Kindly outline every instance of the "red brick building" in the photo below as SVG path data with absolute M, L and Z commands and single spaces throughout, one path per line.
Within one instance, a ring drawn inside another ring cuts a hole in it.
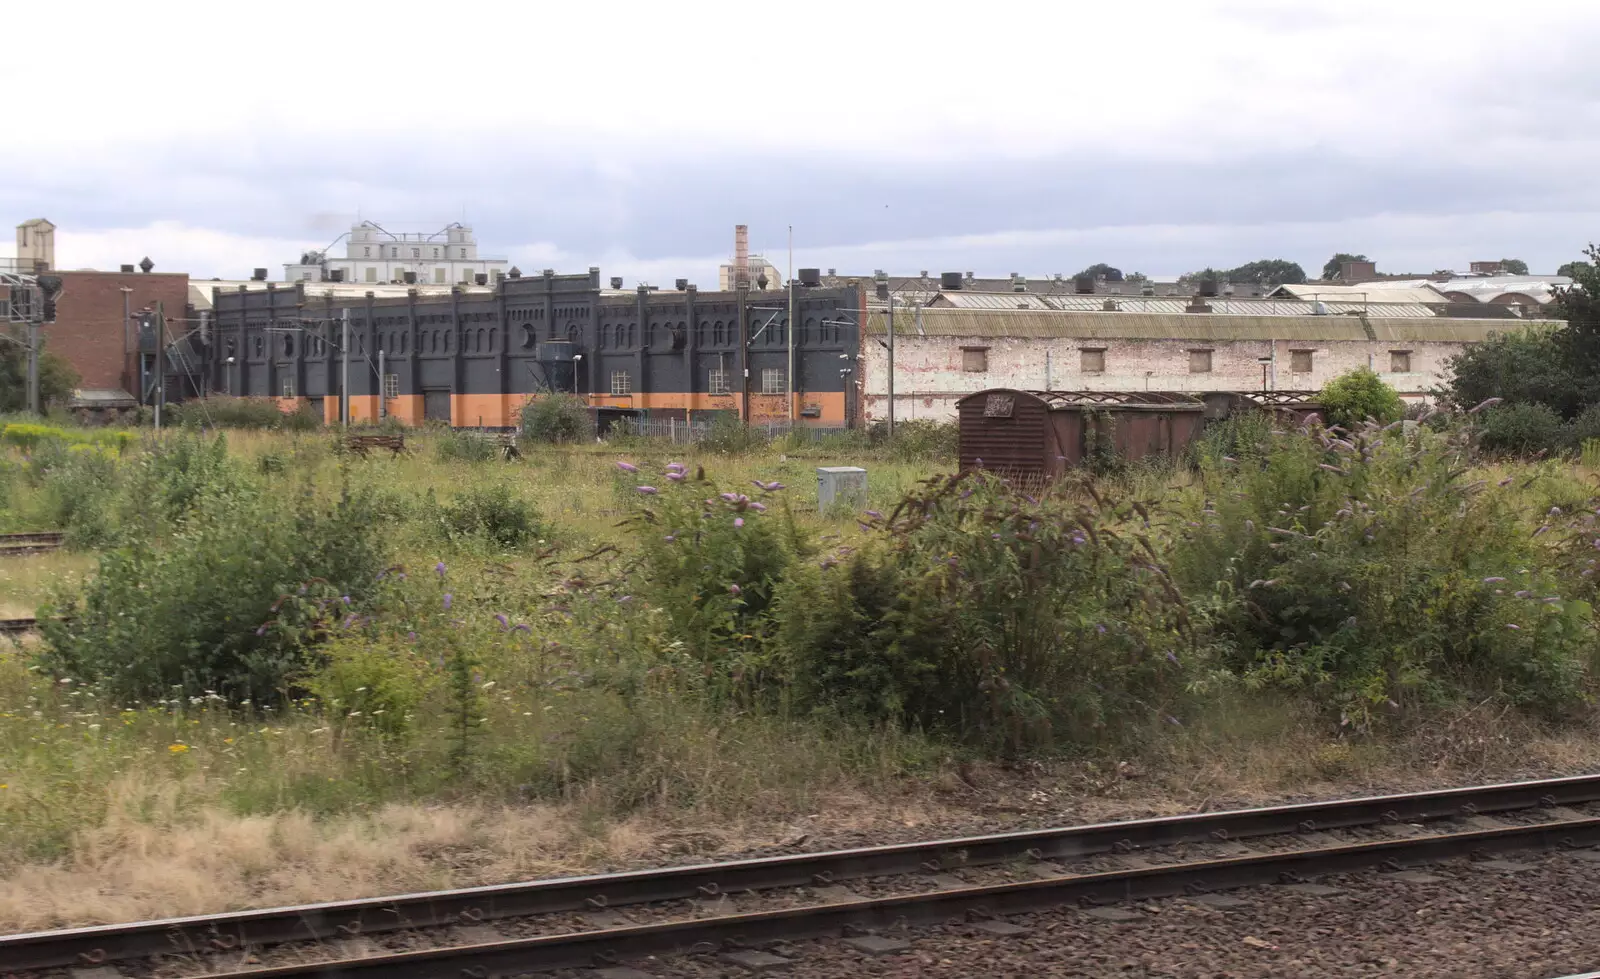
M 187 330 L 188 274 L 55 270 L 63 281 L 55 322 L 41 328 L 49 350 L 66 359 L 81 374 L 80 390 L 87 392 L 121 391 L 136 398 L 140 395 L 139 343 L 134 313 L 160 304 L 169 320 L 169 340 L 182 335 Z

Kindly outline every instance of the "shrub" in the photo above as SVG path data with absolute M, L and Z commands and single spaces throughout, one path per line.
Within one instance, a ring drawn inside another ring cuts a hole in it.
M 1396 391 L 1369 368 L 1360 367 L 1338 376 L 1325 385 L 1318 397 L 1326 424 L 1350 430 L 1369 420 L 1384 424 L 1400 419 L 1404 416 L 1405 407 Z
M 178 426 L 270 430 L 284 428 L 288 417 L 275 399 L 266 398 L 221 396 L 214 395 L 206 398 L 193 399 L 177 404 L 166 406 L 173 423 Z
M 787 569 L 796 557 L 810 553 L 810 543 L 795 524 L 776 482 L 763 484 L 754 500 L 742 492 L 722 491 L 701 471 L 691 476 L 678 467 L 654 477 L 632 472 L 642 484 L 635 493 L 638 501 L 627 523 L 639 547 L 634 587 L 639 598 L 664 613 L 672 631 L 689 653 L 719 679 L 748 680 L 740 656 L 757 654 L 763 618 Z
M 1465 480 L 1459 461 L 1461 446 L 1425 432 L 1405 439 L 1369 426 L 1347 440 L 1319 432 L 1279 433 L 1261 458 L 1205 466 L 1201 493 L 1172 549 L 1172 571 L 1220 633 L 1232 639 L 1222 663 L 1249 685 L 1287 688 L 1340 713 L 1344 722 L 1366 727 L 1388 713 L 1444 700 L 1497 698 L 1554 710 L 1574 706 L 1582 697 L 1585 609 L 1581 603 L 1541 603 L 1553 586 L 1526 528 L 1517 520 L 1508 491 Z
M 906 722 L 1016 752 L 1053 743 L 1101 737 L 1110 728 L 1167 717 L 1182 671 L 1180 655 L 1194 650 L 1181 597 L 1141 540 L 1146 506 L 1093 495 L 1076 502 L 1063 487 L 1038 499 L 986 474 L 937 478 L 906 498 L 889 518 L 872 517 L 870 544 L 792 576 L 781 593 L 776 619 L 791 681 L 802 705 L 882 721 Z
M 705 435 L 699 442 L 699 447 L 705 451 L 723 454 L 742 454 L 758 450 L 767 444 L 766 433 L 758 426 L 747 426 L 735 412 L 718 412 L 714 417 Z
M 496 483 L 485 486 L 472 486 L 439 507 L 439 518 L 449 537 L 454 540 L 473 539 L 503 550 L 512 550 L 549 535 L 549 529 L 543 525 L 534 506 L 504 483 Z
M 308 665 L 307 656 L 320 637 L 315 630 L 277 628 L 279 613 L 300 584 L 315 579 L 333 594 L 361 603 L 369 595 L 384 564 L 385 536 L 368 490 L 347 491 L 335 502 L 320 501 L 309 489 L 297 496 L 273 495 L 239 487 L 202 495 L 168 547 L 157 550 L 143 540 L 101 555 L 97 572 L 75 593 L 61 594 L 41 612 L 45 645 L 40 664 L 57 674 L 99 683 L 118 697 L 158 698 L 177 688 L 194 697 L 211 690 L 235 700 L 269 701 L 283 694 Z
M 886 423 L 877 423 L 870 430 L 871 441 L 884 447 L 890 457 L 901 461 L 944 460 L 952 459 L 957 454 L 959 439 L 959 427 L 954 424 L 924 420 L 897 421 L 893 437 L 889 437 Z
M 440 433 L 435 440 L 435 450 L 438 458 L 442 461 L 488 462 L 499 458 L 500 450 L 499 445 L 478 431 L 470 430 L 456 430 L 452 429 Z
M 1484 342 L 1471 345 L 1448 361 L 1450 376 L 1443 399 L 1458 410 L 1466 411 L 1491 398 L 1501 398 L 1512 404 L 1542 404 L 1550 406 L 1562 418 L 1574 417 L 1585 405 L 1595 402 L 1600 391 L 1592 378 L 1575 369 L 1561 331 L 1525 329 L 1491 337 Z
M 521 437 L 527 441 L 551 444 L 567 444 L 585 440 L 592 435 L 593 425 L 588 405 L 581 397 L 569 394 L 552 393 L 536 396 L 524 404 L 520 415 Z
M 1564 451 L 1571 447 L 1571 432 L 1554 409 L 1542 404 L 1517 403 L 1496 405 L 1483 412 L 1477 428 L 1477 444 L 1483 450 L 1492 454 L 1526 456 L 1542 452 L 1553 453 Z

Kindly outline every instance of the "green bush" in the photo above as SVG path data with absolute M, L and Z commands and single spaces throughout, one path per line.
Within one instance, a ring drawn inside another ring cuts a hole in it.
M 1484 451 L 1495 455 L 1527 456 L 1539 453 L 1559 453 L 1572 447 L 1571 432 L 1554 409 L 1544 404 L 1517 403 L 1496 405 L 1481 413 L 1477 431 L 1477 444 Z
M 501 451 L 497 443 L 483 434 L 472 430 L 447 430 L 439 434 L 435 440 L 435 451 L 438 458 L 442 461 L 490 462 L 499 458 Z
M 724 454 L 742 454 L 759 450 L 767 444 L 766 432 L 759 426 L 746 425 L 734 411 L 716 413 L 705 435 L 698 444 L 703 451 Z
M 749 657 L 757 656 L 764 619 L 785 573 L 796 558 L 810 553 L 811 542 L 797 527 L 776 482 L 764 484 L 754 499 L 743 493 L 721 490 L 701 472 L 689 475 L 674 463 L 672 468 L 653 477 L 628 469 L 624 473 L 636 484 L 634 513 L 627 521 L 639 554 L 633 584 L 637 597 L 665 615 L 672 632 L 688 652 L 718 680 L 751 681 Z
M 96 573 L 78 591 L 61 594 L 41 611 L 45 643 L 40 665 L 56 674 L 98 684 L 117 697 L 156 699 L 177 690 L 194 697 L 213 691 L 232 700 L 271 701 L 285 694 L 309 665 L 308 657 L 320 638 L 318 631 L 291 627 L 305 617 L 292 615 L 312 581 L 327 595 L 359 606 L 371 593 L 384 566 L 386 534 L 368 489 L 348 490 L 336 501 L 323 501 L 308 489 L 299 495 L 269 494 L 244 486 L 203 494 L 166 547 L 156 549 L 143 539 L 101 555 Z
M 1064 488 L 1038 499 L 986 474 L 937 478 L 905 499 L 887 520 L 870 514 L 872 538 L 863 549 L 832 557 L 791 576 L 780 595 L 776 619 L 789 679 L 802 706 L 879 721 L 908 723 L 1014 753 L 1051 744 L 1094 740 L 1117 728 L 1166 720 L 1180 690 L 1184 661 L 1195 649 L 1181 597 L 1141 540 L 1147 507 L 1091 495 L 1079 503 Z
M 169 405 L 165 408 L 173 425 L 197 428 L 208 427 L 265 430 L 275 430 L 287 427 L 288 414 L 281 410 L 276 399 L 266 398 L 220 396 L 215 395 L 202 399 L 193 399 L 177 404 Z
M 589 408 L 583 398 L 569 394 L 552 393 L 536 396 L 524 404 L 520 416 L 521 436 L 524 441 L 551 444 L 568 444 L 586 440 L 592 436 L 594 428 Z
M 1352 430 L 1368 420 L 1383 424 L 1402 419 L 1405 407 L 1397 392 L 1369 368 L 1360 367 L 1338 376 L 1325 385 L 1318 396 L 1327 425 Z
M 889 437 L 886 423 L 876 423 L 869 431 L 872 442 L 884 448 L 890 457 L 902 461 L 949 460 L 954 458 L 958 450 L 959 427 L 954 424 L 924 420 L 901 420 L 896 424 L 893 438 Z
M 439 507 L 439 517 L 448 537 L 455 541 L 476 540 L 500 550 L 515 550 L 536 540 L 549 538 L 551 531 L 542 523 L 534 505 L 503 483 L 471 486 Z
M 1278 434 L 1260 458 L 1207 465 L 1189 518 L 1172 546 L 1172 572 L 1220 635 L 1231 640 L 1221 665 L 1251 686 L 1291 689 L 1358 726 L 1370 725 L 1387 714 L 1434 703 L 1495 698 L 1552 710 L 1574 707 L 1583 697 L 1587 609 L 1584 602 L 1546 601 L 1555 583 L 1528 530 L 1517 518 L 1509 490 L 1468 481 L 1459 462 L 1463 446 L 1424 432 L 1411 437 L 1369 430 L 1341 440 L 1323 432 Z

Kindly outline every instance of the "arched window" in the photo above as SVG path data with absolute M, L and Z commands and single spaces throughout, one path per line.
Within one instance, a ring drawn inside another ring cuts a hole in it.
M 815 317 L 808 317 L 804 322 L 804 328 L 798 339 L 802 342 L 812 342 L 819 341 L 820 337 L 817 333 L 817 321 Z
M 720 346 L 724 344 L 724 324 L 720 319 L 714 322 L 713 335 L 713 345 Z
M 438 330 L 431 331 L 430 344 L 430 353 L 438 353 L 440 346 L 440 336 Z
M 487 351 L 486 342 L 486 331 L 480 327 L 476 330 L 475 350 L 480 353 Z
M 704 347 L 706 344 L 706 324 L 702 319 L 696 322 L 694 330 L 695 343 L 697 347 Z
M 255 357 L 260 358 L 263 354 L 263 350 L 264 346 L 262 337 L 258 335 L 254 339 L 254 353 Z
M 536 340 L 536 328 L 527 322 L 521 325 L 524 335 L 520 345 L 524 349 L 531 349 L 535 346 Z
M 488 346 L 490 351 L 494 352 L 498 350 L 497 343 L 498 341 L 496 328 L 491 327 L 488 331 Z
M 404 331 L 400 333 L 399 340 L 399 349 L 401 354 L 405 354 L 407 352 L 409 331 Z
M 786 345 L 786 337 L 788 329 L 788 323 L 787 319 L 780 319 L 777 324 L 777 336 L 776 341 L 778 345 Z
M 631 323 L 628 326 L 628 347 L 634 350 L 637 346 L 637 339 L 636 334 L 637 324 Z
M 363 356 L 365 355 L 365 337 L 364 334 L 358 337 L 358 353 Z

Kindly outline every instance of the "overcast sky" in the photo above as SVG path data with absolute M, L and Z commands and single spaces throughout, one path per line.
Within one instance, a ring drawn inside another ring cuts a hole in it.
M 0 60 L 0 86 L 13 110 L 0 137 L 0 222 L 44 216 L 58 224 L 58 265 L 111 268 L 149 255 L 160 270 L 236 278 L 330 244 L 360 214 L 394 230 L 433 230 L 458 219 L 476 227 L 482 252 L 530 268 L 587 269 L 663 284 L 680 275 L 713 286 L 737 222 L 750 224 L 753 246 L 786 267 L 786 227 L 794 225 L 795 264 L 860 271 L 1070 274 L 1097 260 L 1158 276 L 1282 256 L 1315 273 L 1334 251 L 1365 252 L 1386 272 L 1464 269 L 1470 260 L 1516 257 L 1549 272 L 1600 236 L 1600 5 L 1591 0 L 1351 0 L 1308 6 L 1298 0 L 1133 0 L 1121 3 L 711 3 L 328 3 L 306 4 L 52 2 L 11 5 L 0 18 L 10 54 Z

